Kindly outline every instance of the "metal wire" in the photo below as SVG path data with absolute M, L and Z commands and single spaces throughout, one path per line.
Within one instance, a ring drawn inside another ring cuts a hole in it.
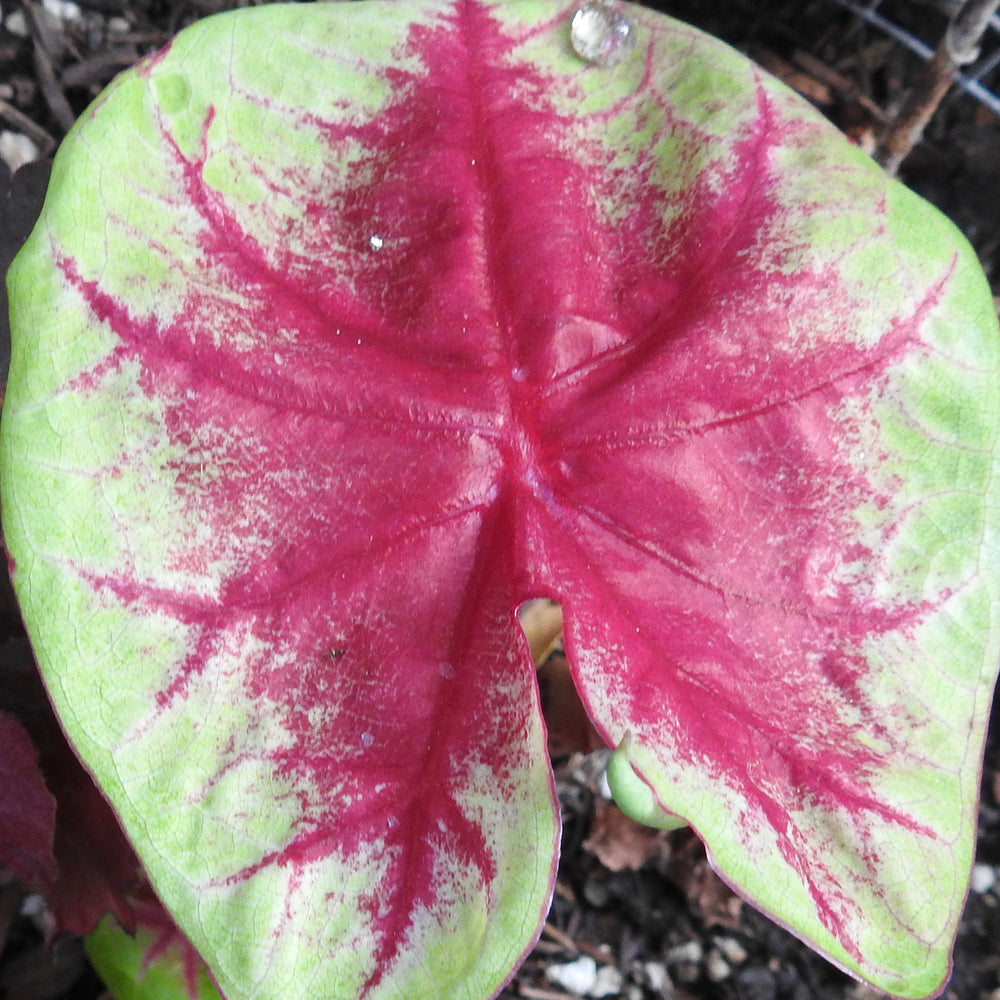
M 877 12 L 875 9 L 877 2 L 866 7 L 852 0 L 834 0 L 839 6 L 850 11 L 868 23 L 877 28 L 926 61 L 933 57 L 934 49 Z M 1000 54 L 994 53 L 987 61 L 987 65 L 973 76 L 963 73 L 958 73 L 954 83 L 965 92 L 980 102 L 1000 118 L 1000 98 L 980 83 L 979 79 L 995 67 L 1000 60 Z M 989 22 L 989 27 L 1000 33 L 1000 15 L 993 14 Z M 962 0 L 950 0 L 953 7 L 961 7 Z

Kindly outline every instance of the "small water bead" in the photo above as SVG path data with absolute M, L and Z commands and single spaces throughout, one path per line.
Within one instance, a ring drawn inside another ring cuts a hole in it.
M 377 234 L 372 234 L 369 239 L 369 245 L 371 250 L 377 252 L 383 248 L 385 241 L 381 235 Z
M 374 742 L 374 737 L 372 733 L 365 731 L 360 736 L 360 744 L 365 748 L 370 748 Z
M 588 0 L 575 13 L 571 22 L 571 42 L 576 53 L 586 61 L 603 66 L 613 66 L 622 62 L 635 47 L 635 34 L 631 23 L 612 0 Z

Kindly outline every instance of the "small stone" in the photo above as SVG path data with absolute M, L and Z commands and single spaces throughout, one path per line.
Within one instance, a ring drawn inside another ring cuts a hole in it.
M 5 19 L 4 26 L 8 33 L 17 37 L 25 38 L 29 36 L 29 30 L 27 25 L 26 16 L 22 10 L 16 9 L 11 12 Z
M 993 888 L 996 882 L 996 869 L 992 866 L 982 863 L 974 865 L 971 875 L 971 890 L 975 893 L 979 895 L 985 894 Z
M 719 937 L 714 943 L 720 954 L 732 965 L 739 965 L 745 962 L 748 957 L 748 953 L 740 941 L 732 937 Z
M 622 62 L 634 48 L 635 37 L 632 25 L 613 0 L 588 0 L 574 14 L 571 24 L 571 42 L 576 53 L 587 62 L 603 66 L 613 66 Z
M 665 965 L 660 962 L 649 961 L 642 964 L 643 977 L 647 986 L 653 992 L 665 996 L 669 996 L 671 987 L 669 976 Z
M 550 966 L 546 971 L 546 976 L 554 983 L 571 992 L 581 995 L 589 995 L 597 982 L 597 963 L 590 955 L 583 955 L 572 962 L 564 964 Z
M 57 19 L 63 21 L 70 22 L 79 21 L 82 16 L 81 8 L 70 0 L 43 0 L 43 6 L 46 11 Z
M 713 982 L 721 982 L 728 978 L 731 974 L 731 969 L 729 965 L 717 949 L 712 948 L 709 952 L 706 962 L 706 970 L 708 978 Z
M 25 164 L 39 159 L 39 149 L 31 139 L 19 132 L 5 130 L 0 133 L 0 157 L 8 167 L 12 173 Z
M 594 984 L 587 995 L 596 998 L 602 998 L 620 995 L 624 984 L 623 978 L 619 969 L 612 965 L 603 965 L 598 970 Z
M 696 938 L 676 945 L 668 950 L 666 957 L 667 963 L 672 964 L 685 962 L 698 963 L 702 960 L 703 954 L 703 949 L 701 943 Z
M 691 984 L 697 981 L 701 975 L 701 963 L 704 957 L 704 953 L 701 943 L 695 939 L 675 946 L 669 950 L 666 956 L 667 964 L 673 968 L 673 978 L 677 981 L 684 984 Z

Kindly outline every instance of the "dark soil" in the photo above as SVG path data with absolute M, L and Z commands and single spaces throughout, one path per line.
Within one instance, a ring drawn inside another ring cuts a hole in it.
M 721 1000 L 866 1000 L 880 994 L 849 979 L 740 900 L 712 874 L 699 843 L 688 833 L 657 834 L 630 825 L 600 793 L 601 755 L 573 753 L 556 746 L 555 763 L 564 820 L 563 851 L 555 897 L 543 938 L 502 997 L 560 1000 L 584 989 L 592 996 Z M 3 2 L 0 32 L 0 133 L 0 195 L 0 268 L 5 269 L 15 240 L 26 233 L 39 207 L 49 158 L 72 123 L 116 72 L 164 44 L 180 27 L 218 10 L 249 5 L 218 0 L 83 0 L 63 19 L 34 2 Z M 908 44 L 938 45 L 954 7 L 952 0 L 886 0 L 863 5 L 841 0 L 676 0 L 650 4 L 730 41 L 802 92 L 869 152 L 928 64 Z M 900 177 L 953 218 L 973 242 L 996 293 L 1000 286 L 1000 119 L 980 100 L 954 87 L 901 169 Z M 45 902 L 0 873 L 0 1000 L 95 1000 L 104 988 L 87 963 L 79 939 L 63 938 L 53 950 L 44 946 Z M 955 949 L 954 975 L 944 995 L 952 1000 L 1000 1000 L 1000 900 L 994 887 L 1000 851 L 1000 740 L 990 735 L 983 774 L 976 873 Z M 990 30 L 977 60 L 964 71 L 988 92 L 1000 88 L 1000 31 Z M 0 600 L 0 642 L 22 633 L 6 593 Z M 40 161 L 10 183 L 10 174 L 22 161 Z M 551 712 L 566 715 L 561 703 L 549 690 Z M 586 742 L 586 724 L 580 723 L 571 743 Z M 555 734 L 574 723 L 551 718 Z M 580 978 L 567 980 L 568 965 Z

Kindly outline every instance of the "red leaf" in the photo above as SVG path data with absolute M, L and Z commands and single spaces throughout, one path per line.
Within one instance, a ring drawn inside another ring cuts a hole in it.
M 47 835 L 53 861 L 40 867 L 33 879 L 27 879 L 11 862 L 7 862 L 19 877 L 46 894 L 56 933 L 88 934 L 105 914 L 112 911 L 125 927 L 135 926 L 127 893 L 138 883 L 138 862 L 109 805 L 71 749 L 53 713 L 25 640 L 8 640 L 0 645 L 0 717 L 19 720 L 14 723 L 39 755 L 35 776 L 44 783 L 46 801 L 51 803 L 52 813 Z M 18 841 L 28 850 L 33 842 L 29 826 L 10 830 L 14 850 Z M 19 802 L 18 785 L 11 786 L 10 804 Z
M 30 737 L 14 717 L 0 711 L 0 786 L 4 790 L 0 802 L 0 864 L 6 865 L 19 879 L 32 886 L 55 879 L 57 867 L 52 848 L 55 820 L 55 802 L 46 787 L 38 766 L 36 751 Z

